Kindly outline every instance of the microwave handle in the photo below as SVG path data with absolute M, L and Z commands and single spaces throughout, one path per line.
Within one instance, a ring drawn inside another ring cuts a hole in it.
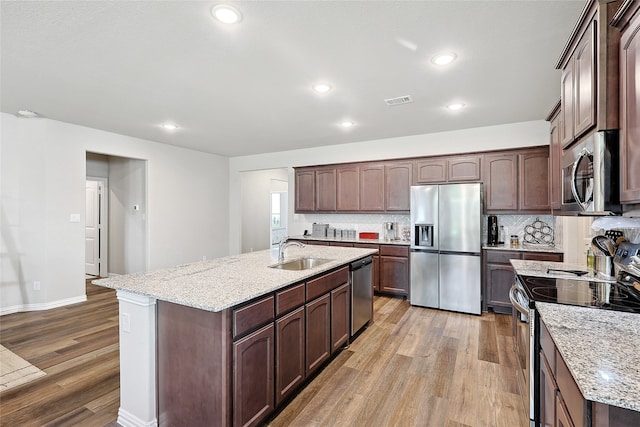
M 577 178 L 578 166 L 581 160 L 585 157 L 592 155 L 592 154 L 586 147 L 582 150 L 573 164 L 571 180 L 571 190 L 575 201 L 580 205 L 583 210 L 585 210 L 591 196 L 586 197 L 586 200 L 581 200 L 580 196 L 579 196 L 576 183 L 577 183 Z
M 529 317 L 529 311 L 523 306 L 518 302 L 516 295 L 517 293 L 521 292 L 517 285 L 514 284 L 511 288 L 509 292 L 509 298 L 514 308 L 519 312 L 525 316 Z

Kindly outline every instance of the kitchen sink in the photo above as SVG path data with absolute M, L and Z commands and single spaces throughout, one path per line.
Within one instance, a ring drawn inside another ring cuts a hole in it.
M 288 261 L 269 266 L 272 268 L 286 270 L 305 270 L 313 268 L 329 262 L 334 261 L 332 259 L 316 258 L 301 258 Z

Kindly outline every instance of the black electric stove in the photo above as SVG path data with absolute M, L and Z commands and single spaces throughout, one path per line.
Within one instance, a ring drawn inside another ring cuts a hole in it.
M 634 283 L 640 283 L 640 278 L 626 269 L 630 262 L 631 256 L 640 254 L 640 244 L 622 243 L 615 255 L 614 262 L 619 271 L 616 282 L 611 283 L 595 279 L 591 280 L 579 280 L 568 278 L 553 278 L 529 276 L 519 276 L 519 282 L 529 299 L 528 303 L 532 309 L 535 302 L 545 302 L 581 306 L 636 313 L 640 313 L 640 291 L 634 287 Z

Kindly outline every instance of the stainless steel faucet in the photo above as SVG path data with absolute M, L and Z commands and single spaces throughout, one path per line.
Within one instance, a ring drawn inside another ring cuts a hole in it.
M 284 261 L 285 257 L 285 249 L 289 246 L 294 244 L 300 247 L 305 247 L 305 245 L 298 241 L 288 241 L 288 237 L 284 237 L 279 243 L 278 257 L 278 261 L 280 262 Z

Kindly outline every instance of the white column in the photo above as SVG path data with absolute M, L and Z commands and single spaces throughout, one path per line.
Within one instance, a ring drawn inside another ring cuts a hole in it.
M 117 297 L 119 301 L 120 341 L 120 405 L 117 422 L 124 427 L 157 426 L 156 349 L 156 300 L 152 298 L 138 295 L 123 291 L 117 291 Z

